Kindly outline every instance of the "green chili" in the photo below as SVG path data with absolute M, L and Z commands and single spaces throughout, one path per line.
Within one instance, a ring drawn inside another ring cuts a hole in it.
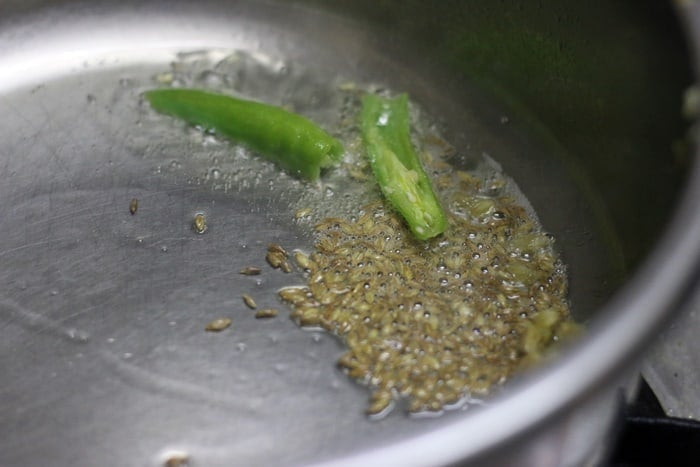
M 373 94 L 366 94 L 362 100 L 361 123 L 362 134 L 370 164 L 383 194 L 404 218 L 413 234 L 419 239 L 423 240 L 434 237 L 444 232 L 446 225 L 446 217 L 433 190 L 429 179 L 411 142 L 410 135 L 410 118 L 408 108 L 408 97 L 404 94 L 392 99 L 383 98 Z
M 192 125 L 200 126 L 206 130 L 219 134 L 241 143 L 271 160 L 293 175 L 310 180 L 319 179 L 321 169 L 340 159 L 343 153 L 342 144 L 306 118 L 277 107 L 262 103 L 244 100 L 224 95 L 196 89 L 158 89 L 149 91 L 144 94 L 146 99 L 156 111 L 182 119 Z

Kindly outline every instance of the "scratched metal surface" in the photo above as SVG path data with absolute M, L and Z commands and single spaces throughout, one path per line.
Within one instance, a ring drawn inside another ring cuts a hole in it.
M 642 374 L 649 384 L 658 398 L 667 415 L 680 418 L 686 418 L 700 421 L 700 368 L 697 363 L 700 352 L 700 342 L 697 337 L 700 332 L 700 301 L 697 297 L 694 304 L 688 309 L 667 329 L 662 332 L 657 342 L 650 350 L 642 365 Z
M 401 416 L 380 424 L 367 422 L 362 411 L 367 395 L 333 368 L 342 348 L 326 335 L 298 330 L 276 299 L 275 289 L 301 281 L 265 267 L 264 256 L 268 241 L 296 248 L 308 243 L 290 220 L 290 208 L 283 198 L 270 196 L 266 180 L 227 192 L 192 180 L 211 168 L 211 149 L 193 144 L 192 152 L 183 154 L 184 138 L 155 143 L 147 125 L 139 127 L 138 90 L 120 79 L 147 82 L 151 71 L 167 69 L 167 65 L 104 73 L 87 69 L 81 76 L 57 78 L 22 88 L 2 97 L 2 108 L 13 118 L 4 118 L 0 138 L 1 257 L 0 362 L 3 382 L 0 391 L 1 465 L 45 465 L 47 458 L 57 465 L 159 465 L 169 452 L 186 452 L 200 465 L 225 465 L 233 458 L 242 465 L 272 465 L 283 453 L 289 463 L 329 454 L 327 446 L 343 449 L 344 434 L 360 424 L 368 440 L 388 430 L 398 435 L 427 427 L 407 424 Z M 261 322 L 241 302 L 241 293 L 252 294 L 259 307 L 281 308 L 279 319 Z M 218 334 L 204 332 L 206 323 L 217 317 L 233 318 L 233 327 Z M 191 230 L 192 218 L 198 211 L 206 214 L 209 229 L 200 235 Z M 263 268 L 261 276 L 242 277 L 237 270 L 250 264 Z M 128 213 L 131 198 L 139 199 L 136 215 Z
M 174 125 L 154 133 L 154 121 L 139 102 L 138 95 L 173 59 L 175 50 L 215 47 L 277 51 L 292 60 L 308 58 L 334 72 L 363 79 L 365 66 L 425 98 L 425 78 L 396 73 L 397 65 L 367 52 L 368 37 L 312 16 L 293 16 L 304 35 L 278 29 L 290 13 L 261 7 L 271 24 L 257 23 L 256 8 L 248 8 L 244 17 L 235 9 L 224 14 L 216 10 L 184 20 L 121 11 L 108 18 L 89 11 L 78 25 L 46 18 L 33 29 L 43 34 L 19 32 L 20 41 L 5 43 L 0 64 L 0 322 L 0 465 L 40 466 L 50 459 L 54 465 L 160 465 L 170 452 L 188 452 L 194 465 L 274 465 L 282 459 L 291 464 L 328 459 L 429 431 L 463 415 L 459 410 L 439 419 L 413 421 L 399 411 L 381 422 L 369 421 L 362 412 L 368 394 L 333 368 L 342 347 L 326 335 L 296 329 L 275 297 L 276 289 L 302 279 L 266 269 L 263 259 L 267 242 L 308 249 L 309 234 L 289 217 L 300 187 L 289 179 L 272 191 L 266 180 L 274 175 L 269 166 L 259 166 L 263 177 L 240 177 L 223 188 L 211 169 L 232 167 L 228 145 L 186 133 Z M 606 296 L 590 278 L 600 279 L 603 250 L 587 226 L 590 221 L 587 205 L 556 166 L 535 150 L 519 175 L 530 180 L 529 196 L 547 202 L 547 216 L 577 274 L 572 290 L 579 306 L 590 310 Z M 506 160 L 515 158 L 501 127 L 490 139 L 488 127 L 471 141 L 477 154 L 483 144 Z M 254 295 L 260 307 L 280 307 L 282 317 L 261 323 L 240 302 L 242 293 Z M 219 334 L 203 332 L 207 322 L 218 317 L 232 317 L 234 326 Z M 192 231 L 191 221 L 196 212 L 206 213 L 209 228 L 202 236 Z M 236 271 L 251 264 L 264 268 L 261 276 L 241 277 Z M 513 122 L 513 139 L 520 151 L 528 148 Z M 503 115 L 484 113 L 498 128 Z M 129 214 L 130 199 L 138 198 L 138 212 Z M 576 219 L 558 215 L 576 206 Z
M 229 146 L 188 140 L 181 127 L 170 126 L 170 133 L 153 134 L 137 96 L 157 72 L 167 71 L 173 49 L 148 59 L 154 65 L 128 66 L 129 61 L 143 62 L 135 48 L 110 55 L 124 64 L 104 64 L 104 49 L 76 64 L 78 71 L 62 62 L 26 69 L 23 76 L 4 74 L 6 81 L 18 78 L 0 98 L 3 114 L 0 136 L 0 234 L 1 288 L 0 393 L 0 465 L 45 465 L 47 458 L 56 465 L 160 465 L 171 452 L 186 452 L 197 465 L 270 465 L 282 458 L 293 464 L 351 449 L 353 443 L 425 430 L 430 423 L 410 425 L 400 416 L 382 423 L 369 423 L 362 412 L 367 394 L 333 369 L 342 348 L 328 336 L 298 330 L 281 308 L 281 317 L 261 323 L 241 302 L 241 293 L 254 295 L 259 307 L 280 307 L 275 290 L 301 280 L 264 267 L 266 243 L 277 242 L 290 248 L 309 245 L 291 219 L 289 202 L 280 194 L 271 194 L 266 182 L 271 170 L 262 166 L 263 180 L 243 179 L 226 191 L 204 176 L 218 165 L 225 174 L 227 162 L 213 163 L 213 158 Z M 218 334 L 203 331 L 208 321 L 220 317 L 233 318 L 233 327 Z M 198 211 L 206 214 L 209 229 L 201 236 L 191 229 L 192 218 Z M 242 277 L 237 270 L 250 264 L 263 268 L 261 276 Z M 231 48 L 247 48 L 247 36 L 229 39 Z M 128 213 L 131 198 L 139 199 L 136 215 Z M 362 435 L 345 436 L 362 426 Z M 28 63 L 6 59 L 15 67 Z

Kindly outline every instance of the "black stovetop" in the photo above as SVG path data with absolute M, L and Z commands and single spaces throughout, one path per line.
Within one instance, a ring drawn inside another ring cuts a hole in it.
M 627 408 L 619 439 L 613 451 L 608 467 L 639 467 L 648 466 L 671 467 L 700 467 L 700 423 L 692 420 L 668 417 L 665 413 L 658 400 L 646 382 L 643 381 L 636 401 Z

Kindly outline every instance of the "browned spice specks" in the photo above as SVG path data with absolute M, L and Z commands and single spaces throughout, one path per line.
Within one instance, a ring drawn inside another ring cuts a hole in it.
M 193 228 L 196 233 L 200 234 L 204 233 L 207 229 L 206 217 L 201 213 L 197 213 L 194 218 L 193 223 Z
M 231 318 L 218 318 L 213 320 L 206 325 L 205 330 L 211 332 L 219 332 L 224 330 L 231 326 L 232 322 Z
M 266 260 L 270 266 L 276 269 L 280 269 L 286 273 L 290 273 L 292 269 L 291 263 L 288 261 L 289 255 L 287 251 L 279 245 L 275 244 L 270 244 L 267 249 Z
M 273 318 L 277 316 L 278 314 L 278 310 L 274 309 L 262 309 L 255 312 L 255 318 L 260 319 L 264 319 Z
M 248 306 L 251 309 L 256 309 L 257 305 L 255 301 L 251 296 L 247 294 L 243 294 L 242 297 L 243 301 L 247 307 Z
M 242 268 L 239 272 L 240 274 L 250 276 L 257 275 L 261 274 L 261 269 L 257 267 L 249 266 Z

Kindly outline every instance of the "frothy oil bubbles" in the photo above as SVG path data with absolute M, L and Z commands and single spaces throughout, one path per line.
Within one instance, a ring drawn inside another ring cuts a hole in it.
M 441 195 L 466 209 L 458 213 L 449 213 L 449 227 L 442 237 L 425 242 L 414 240 L 401 219 L 380 200 L 345 218 L 327 218 L 316 224 L 316 245 L 305 266 L 307 285 L 282 289 L 279 295 L 293 307 L 292 318 L 302 327 L 321 328 L 340 337 L 348 349 L 337 363 L 349 377 L 370 388 L 371 395 L 367 413 L 373 417 L 383 417 L 403 400 L 411 413 L 439 413 L 445 409 L 462 406 L 464 400 L 488 394 L 494 387 L 503 384 L 513 373 L 538 361 L 555 343 L 576 329 L 569 316 L 565 270 L 553 249 L 553 241 L 514 199 L 500 190 L 489 190 L 490 196 L 484 195 L 484 185 L 495 184 L 493 176 L 489 180 L 445 169 L 436 180 Z

